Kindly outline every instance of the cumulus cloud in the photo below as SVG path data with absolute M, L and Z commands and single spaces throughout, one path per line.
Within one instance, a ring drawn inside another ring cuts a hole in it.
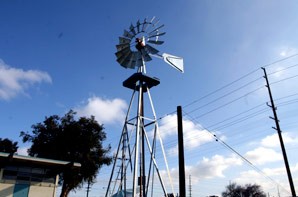
M 192 166 L 186 166 L 185 170 L 185 174 L 191 174 L 192 176 L 192 183 L 195 184 L 200 181 L 204 179 L 208 179 L 220 177 L 225 177 L 224 172 L 226 170 L 229 168 L 233 168 L 233 167 L 242 165 L 242 163 L 243 163 L 241 159 L 235 155 L 228 156 L 217 155 L 215 155 L 210 158 L 205 157 L 194 165 Z M 173 168 L 170 173 L 174 182 L 173 184 L 177 185 L 178 184 L 179 176 L 179 169 L 177 168 Z M 162 171 L 162 177 L 167 177 L 166 171 Z M 167 178 L 165 182 L 168 182 Z
M 290 196 L 290 191 L 284 188 L 289 188 L 286 170 L 284 166 L 280 166 L 282 167 L 270 168 L 266 168 L 262 169 L 262 173 L 257 172 L 253 170 L 249 170 L 241 172 L 239 177 L 232 181 L 239 183 L 237 184 L 243 185 L 249 183 L 255 183 L 262 186 L 263 190 L 271 193 L 272 194 L 276 193 L 276 182 L 279 186 L 280 192 L 280 196 Z M 291 171 L 295 177 L 296 174 L 298 170 L 298 163 L 296 163 L 296 165 L 291 166 Z M 270 181 L 268 177 L 272 178 L 275 181 Z
M 207 131 L 203 129 L 202 129 L 201 125 L 200 125 L 188 120 L 183 120 L 183 128 L 184 142 L 188 142 L 184 144 L 184 148 L 187 150 L 191 150 L 198 147 L 203 144 L 211 141 L 214 140 L 213 136 Z M 170 136 L 177 136 L 177 119 L 176 115 L 170 115 L 161 120 L 160 129 L 161 137 L 164 139 Z M 177 154 L 178 146 L 168 150 L 168 153 L 172 155 L 176 155 Z
M 260 173 L 253 170 L 247 170 L 249 171 L 245 171 L 241 172 L 239 177 L 238 177 L 234 180 L 233 181 L 241 185 L 244 185 L 249 183 L 252 184 L 256 184 L 261 185 L 265 192 L 266 191 L 271 191 L 273 186 L 275 191 L 276 189 L 276 184 L 268 180 L 265 175 Z M 277 181 L 276 178 L 275 181 Z M 269 176 L 268 174 L 267 176 Z
M 118 98 L 114 99 L 105 99 L 98 97 L 95 96 L 90 98 L 80 106 L 74 109 L 80 117 L 81 116 L 85 116 L 87 117 L 93 115 L 98 122 L 102 124 L 109 124 L 120 123 L 124 122 L 125 118 L 125 112 L 127 108 L 127 103 L 123 100 Z
M 245 156 L 248 160 L 254 164 L 257 164 L 262 165 L 266 163 L 278 161 L 282 160 L 282 156 L 281 154 L 276 152 L 275 150 L 267 148 L 261 147 L 259 147 L 251 151 L 248 151 L 245 155 Z
M 51 83 L 52 81 L 50 75 L 45 72 L 37 70 L 28 70 L 26 71 L 22 69 L 16 68 L 14 68 L 6 64 L 0 59 L 0 99 L 8 100 L 11 99 L 15 97 L 19 94 L 26 94 L 25 90 L 37 83 L 48 82 L 46 83 Z
M 214 155 L 213 157 L 209 159 L 204 157 L 203 160 L 196 165 L 189 168 L 187 168 L 191 174 L 200 174 L 198 178 L 209 178 L 220 177 L 224 177 L 224 176 L 223 172 L 228 168 L 233 166 L 240 165 L 242 164 L 242 160 L 234 155 L 229 157 L 225 157 L 220 155 Z
M 280 143 L 279 140 L 278 135 L 276 132 L 275 134 L 267 136 L 261 140 L 261 145 L 267 147 L 280 147 Z M 298 144 L 298 136 L 295 136 L 293 133 L 283 132 L 282 135 L 284 143 L 289 144 Z

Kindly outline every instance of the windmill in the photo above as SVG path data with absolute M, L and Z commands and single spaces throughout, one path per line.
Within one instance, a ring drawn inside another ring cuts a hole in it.
M 153 57 L 160 58 L 173 67 L 183 73 L 183 58 L 165 53 L 161 54 L 155 47 L 165 43 L 159 39 L 166 33 L 160 30 L 165 26 L 153 17 L 151 20 L 145 18 L 142 22 L 138 20 L 135 25 L 131 24 L 128 30 L 124 30 L 123 36 L 119 37 L 119 44 L 116 45 L 117 51 L 115 54 L 117 58 L 117 62 L 123 67 L 133 69 L 137 68 L 137 72 L 132 75 L 123 82 L 123 86 L 133 91 L 116 153 L 114 159 L 113 166 L 105 197 L 118 197 L 123 196 L 127 197 L 131 196 L 135 197 L 138 196 L 142 197 L 153 196 L 157 180 L 162 192 L 161 196 L 174 196 L 173 186 L 170 174 L 162 139 L 159 132 L 158 123 L 150 91 L 152 87 L 157 86 L 160 82 L 158 78 L 148 76 L 146 73 L 146 67 L 145 63 L 151 61 Z M 157 163 L 156 153 L 157 149 L 161 149 L 165 168 L 167 169 L 168 181 L 171 186 L 171 194 L 167 189 Z M 148 95 L 149 108 L 152 112 L 151 116 L 145 115 L 144 108 L 145 99 L 143 95 Z M 137 114 L 131 118 L 131 110 L 135 106 Z M 133 104 L 136 99 L 137 101 L 136 105 Z M 150 137 L 148 132 L 150 129 Z M 139 98 L 135 99 L 136 95 Z

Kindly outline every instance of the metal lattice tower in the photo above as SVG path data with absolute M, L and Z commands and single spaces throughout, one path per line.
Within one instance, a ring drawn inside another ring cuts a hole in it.
M 131 25 L 128 30 L 124 30 L 123 36 L 119 37 L 119 42 L 116 54 L 118 63 L 125 68 L 129 68 L 133 69 L 137 66 L 137 72 L 132 75 L 123 82 L 123 86 L 133 91 L 129 105 L 117 150 L 115 156 L 112 170 L 105 197 L 114 196 L 112 197 L 127 196 L 142 197 L 153 196 L 157 193 L 154 189 L 159 188 L 157 192 L 163 196 L 174 196 L 174 192 L 162 139 L 159 132 L 158 123 L 150 91 L 152 87 L 157 86 L 160 82 L 158 78 L 148 76 L 146 73 L 146 67 L 145 63 L 152 60 L 151 56 L 159 57 L 175 68 L 183 72 L 183 60 L 182 58 L 166 54 L 158 55 L 159 51 L 149 44 L 160 45 L 164 43 L 158 39 L 166 33 L 159 30 L 165 25 L 159 25 L 159 21 L 153 17 L 151 20 L 145 19 L 143 22 L 137 21 L 136 25 Z M 168 179 L 166 184 L 162 177 L 157 163 L 156 152 L 161 150 L 163 157 L 163 164 L 167 171 Z M 169 184 L 171 188 L 171 195 L 169 195 L 167 188 Z M 135 109 L 136 115 L 132 113 Z

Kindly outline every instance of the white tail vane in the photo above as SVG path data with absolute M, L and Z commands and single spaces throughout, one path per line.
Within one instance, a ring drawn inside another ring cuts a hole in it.
M 174 68 L 178 70 L 183 73 L 184 73 L 184 69 L 183 58 L 172 55 L 165 53 L 163 53 L 162 56 L 164 61 L 170 65 Z

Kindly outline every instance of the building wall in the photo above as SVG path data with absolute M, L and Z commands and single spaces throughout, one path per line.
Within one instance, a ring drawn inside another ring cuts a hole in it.
M 9 184 L 0 182 L 0 196 L 3 197 L 13 197 L 14 185 L 15 184 Z
M 48 186 L 34 185 L 30 185 L 28 197 L 55 197 L 56 189 L 56 187 Z M 1 181 L 0 184 L 0 196 L 3 197 L 13 197 L 15 184 L 13 183 L 5 183 Z
M 16 189 L 16 185 L 25 184 L 27 184 L 29 188 L 28 197 L 55 197 L 56 195 L 56 191 L 58 179 L 58 175 L 55 177 L 49 177 L 47 176 L 45 177 L 36 176 L 36 170 L 31 170 L 31 173 L 26 172 L 26 174 L 23 173 L 22 168 L 17 168 L 19 170 L 15 170 L 16 168 L 9 168 L 9 167 L 5 170 L 9 169 L 6 173 L 4 168 L 0 169 L 0 197 L 13 197 Z M 40 182 L 37 182 L 38 179 L 40 178 Z M 36 177 L 38 178 L 37 180 Z
M 30 185 L 29 193 L 29 197 L 55 197 L 55 189 L 54 187 L 38 186 L 34 185 Z

